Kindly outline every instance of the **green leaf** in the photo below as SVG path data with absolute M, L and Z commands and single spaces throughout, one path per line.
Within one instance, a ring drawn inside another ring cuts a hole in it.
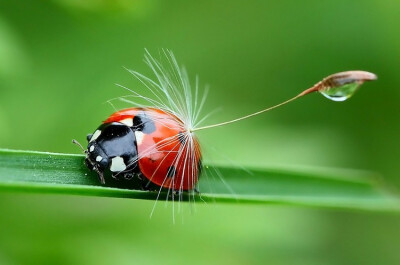
M 185 194 L 183 200 L 228 202 L 247 203 L 277 203 L 281 204 L 336 208 L 343 208 L 363 210 L 400 211 L 400 198 L 387 190 L 369 173 L 345 170 L 309 170 L 253 169 L 244 171 L 240 169 L 220 166 L 205 166 L 199 185 L 202 194 L 196 195 Z M 157 200 L 158 193 L 140 190 L 126 189 L 127 182 L 108 179 L 106 187 L 100 185 L 96 175 L 83 165 L 84 155 L 63 154 L 29 151 L 20 151 L 0 149 L 0 191 L 14 191 L 99 196 Z M 164 199 L 168 196 L 166 192 L 161 192 L 158 199 Z

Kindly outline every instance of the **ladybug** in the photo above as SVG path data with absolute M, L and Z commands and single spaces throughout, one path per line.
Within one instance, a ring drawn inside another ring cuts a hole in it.
M 127 108 L 114 113 L 99 126 L 93 133 L 87 136 L 88 144 L 86 152 L 85 164 L 88 168 L 95 171 L 99 176 L 101 183 L 105 185 L 105 173 L 110 172 L 112 177 L 117 179 L 122 178 L 129 180 L 135 178 L 141 182 L 144 189 L 161 188 L 171 189 L 173 191 L 185 191 L 194 190 L 197 183 L 201 169 L 201 153 L 198 141 L 194 134 L 187 129 L 181 119 L 171 113 L 155 108 Z

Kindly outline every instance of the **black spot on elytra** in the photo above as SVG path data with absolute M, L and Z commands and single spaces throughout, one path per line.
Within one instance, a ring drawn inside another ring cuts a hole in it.
M 168 167 L 167 175 L 165 175 L 169 178 L 174 177 L 176 173 L 176 168 L 173 166 L 169 166 L 171 167 Z
M 185 136 L 183 132 L 179 132 L 178 134 L 178 138 L 181 144 L 184 145 L 186 141 L 186 140 Z
M 202 161 L 203 160 L 199 159 L 197 167 L 198 167 L 198 176 L 199 178 L 201 174 L 203 169 Z
M 145 112 L 142 112 L 134 117 L 133 120 L 133 127 L 132 125 L 133 130 L 137 131 L 141 131 L 145 134 L 149 134 L 155 131 L 156 130 L 156 126 L 152 118 L 148 116 Z

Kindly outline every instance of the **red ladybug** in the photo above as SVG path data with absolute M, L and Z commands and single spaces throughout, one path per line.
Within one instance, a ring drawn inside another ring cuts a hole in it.
M 151 185 L 178 191 L 184 191 L 193 190 L 198 180 L 201 169 L 201 152 L 197 138 L 185 126 L 181 119 L 170 113 L 156 108 L 129 108 L 114 113 L 101 125 L 97 129 L 94 133 L 87 136 L 88 144 L 85 162 L 89 169 L 95 170 L 98 174 L 102 183 L 105 184 L 104 173 L 110 171 L 114 178 L 122 177 L 126 179 L 137 178 L 143 182 L 143 187 L 150 189 Z

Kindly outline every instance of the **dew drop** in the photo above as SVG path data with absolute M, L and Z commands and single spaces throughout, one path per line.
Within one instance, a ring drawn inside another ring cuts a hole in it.
M 352 83 L 350 84 L 346 84 L 342 86 L 326 89 L 320 90 L 320 93 L 327 98 L 334 101 L 344 101 L 351 97 L 357 90 L 359 88 L 360 84 L 356 83 Z
M 334 74 L 328 77 L 321 81 L 318 91 L 327 98 L 334 101 L 344 101 L 351 97 L 358 89 L 364 82 L 376 80 L 377 76 L 375 74 L 363 71 L 348 71 Z

